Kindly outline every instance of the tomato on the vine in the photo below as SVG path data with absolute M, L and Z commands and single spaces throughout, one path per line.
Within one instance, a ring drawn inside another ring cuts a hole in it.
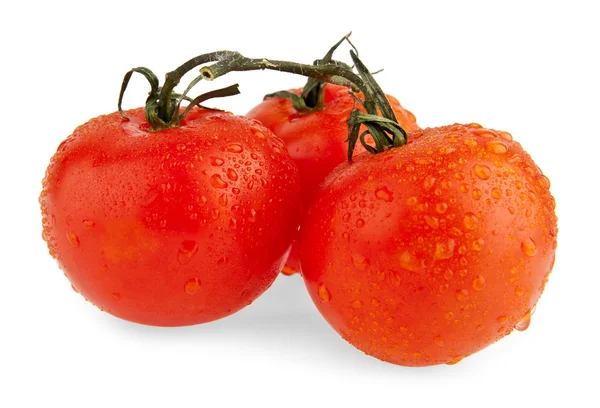
M 312 299 L 331 326 L 349 342 L 366 353 L 388 362 L 411 366 L 455 363 L 507 335 L 514 329 L 525 329 L 550 273 L 555 257 L 557 226 L 554 200 L 549 190 L 550 183 L 530 157 L 508 133 L 490 130 L 474 124 L 427 129 L 411 133 L 412 143 L 373 155 L 363 154 L 337 167 L 320 188 L 301 228 L 301 257 L 303 277 Z
M 206 322 L 226 316 L 248 305 L 270 286 L 278 274 L 297 228 L 300 209 L 298 171 L 281 141 L 256 121 L 224 112 L 194 108 L 178 126 L 152 132 L 142 109 L 127 111 L 128 120 L 123 119 L 118 112 L 96 118 L 81 126 L 60 145 L 47 170 L 40 199 L 44 229 L 43 235 L 51 252 L 76 290 L 99 308 L 124 319 L 149 325 L 176 326 Z
M 311 203 L 319 185 L 328 174 L 338 165 L 347 159 L 348 119 L 357 102 L 345 86 L 326 84 L 323 90 L 323 106 L 315 111 L 303 113 L 297 110 L 290 99 L 281 97 L 268 97 L 249 112 L 247 116 L 258 120 L 282 139 L 299 170 L 302 195 L 302 201 L 306 207 Z M 386 95 L 399 123 L 408 133 L 420 129 L 413 114 L 402 107 L 398 100 L 392 96 Z M 296 251 L 293 248 L 283 273 L 290 274 L 300 268 L 298 260 L 294 255 Z M 364 152 L 362 145 L 356 145 L 357 153 Z M 300 96 L 302 89 L 294 89 L 290 91 Z

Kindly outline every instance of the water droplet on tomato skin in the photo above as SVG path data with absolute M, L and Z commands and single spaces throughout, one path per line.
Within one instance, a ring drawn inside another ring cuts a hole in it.
M 228 187 L 228 183 L 222 179 L 222 178 L 219 174 L 215 174 L 211 176 L 210 181 L 211 185 L 215 188 L 222 189 Z
M 478 238 L 473 241 L 471 246 L 473 250 L 477 251 L 481 251 L 483 248 L 485 244 L 485 242 L 482 238 Z
M 117 301 L 118 301 L 122 298 L 121 297 L 120 293 L 115 292 L 111 294 L 112 298 Z
M 321 284 L 318 289 L 318 295 L 321 301 L 326 303 L 330 301 L 331 297 L 330 293 L 324 284 Z
M 491 176 L 491 171 L 489 167 L 485 165 L 475 165 L 473 169 L 474 169 L 474 172 L 477 177 L 483 180 L 488 180 Z
M 515 327 L 516 330 L 521 331 L 525 331 L 530 325 L 531 321 L 532 311 L 530 310 L 521 318 Z
M 197 242 L 193 240 L 184 240 L 181 244 L 177 254 L 177 259 L 180 264 L 185 264 L 189 263 L 194 256 L 195 256 L 199 249 Z
M 458 363 L 463 360 L 464 357 L 458 356 L 454 356 L 450 361 L 446 362 L 446 365 L 454 365 Z
M 200 280 L 197 278 L 190 278 L 185 284 L 184 289 L 187 294 L 192 295 L 196 294 L 200 290 L 201 284 Z
M 436 243 L 436 247 L 434 257 L 435 259 L 440 260 L 448 259 L 452 257 L 454 252 L 455 241 L 453 239 L 449 239 L 445 242 L 440 242 Z
M 377 199 L 382 201 L 389 202 L 393 201 L 393 194 L 386 186 L 376 189 L 375 194 L 375 195 Z
M 352 255 L 352 260 L 354 265 L 356 269 L 360 270 L 364 270 L 370 265 L 370 261 L 368 258 L 361 254 L 356 253 Z
M 224 160 L 220 158 L 214 157 L 210 157 L 210 164 L 217 167 L 221 166 L 224 164 Z
M 95 224 L 95 222 L 91 220 L 87 219 L 86 219 L 82 221 L 82 226 L 83 224 L 84 229 L 90 230 L 90 229 L 94 228 Z
M 79 238 L 74 232 L 68 231 L 66 234 L 68 241 L 73 245 L 77 247 L 81 246 L 80 245 L 80 241 Z
M 455 292 L 455 296 L 458 302 L 465 302 L 469 297 L 469 292 L 465 289 L 460 289 Z
M 237 172 L 233 169 L 232 168 L 228 168 L 227 173 L 228 178 L 232 181 L 236 181 L 238 180 L 238 176 Z
M 353 308 L 358 309 L 356 308 L 361 308 L 363 304 L 363 302 L 359 300 L 356 300 L 351 303 L 351 304 Z
M 239 153 L 243 152 L 243 148 L 241 144 L 237 143 L 232 143 L 227 146 L 226 145 L 225 151 L 228 152 L 235 153 Z
M 356 222 L 356 226 L 357 228 L 361 228 L 365 225 L 365 221 L 362 219 L 358 219 Z
M 464 216 L 463 221 L 463 223 L 465 227 L 469 230 L 476 230 L 479 222 L 476 216 L 472 213 L 468 213 Z
M 485 288 L 486 284 L 486 281 L 484 277 L 485 276 L 479 275 L 477 277 L 473 279 L 472 284 L 473 289 L 478 290 L 476 291 L 481 291 Z
M 506 143 L 501 140 L 495 140 L 488 142 L 486 145 L 486 150 L 491 153 L 499 155 L 502 155 L 508 152 L 508 147 Z
M 536 245 L 534 241 L 529 237 L 526 237 L 521 243 L 521 251 L 526 255 L 531 257 L 536 255 L 537 251 Z

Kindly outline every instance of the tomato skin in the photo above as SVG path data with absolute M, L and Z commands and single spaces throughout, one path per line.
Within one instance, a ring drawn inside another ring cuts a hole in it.
M 324 104 L 323 109 L 315 112 L 303 114 L 296 110 L 289 99 L 276 97 L 267 98 L 249 112 L 247 116 L 258 120 L 283 140 L 292 158 L 299 169 L 303 204 L 307 207 L 313 199 L 318 186 L 329 173 L 338 165 L 347 160 L 347 146 L 348 128 L 347 121 L 351 112 L 356 104 L 347 87 L 330 84 L 326 84 L 324 88 Z M 399 122 L 408 133 L 420 129 L 413 114 L 402 107 L 396 98 L 388 95 L 388 99 L 396 115 Z M 288 269 L 300 270 L 299 261 L 293 255 L 298 251 L 292 250 L 287 265 Z M 359 143 L 356 148 L 356 153 L 365 152 L 364 148 Z M 301 89 L 292 89 L 294 93 L 301 94 Z
M 391 363 L 409 366 L 453 364 L 509 334 L 518 325 L 523 329 L 543 290 L 554 262 L 557 227 L 554 200 L 549 191 L 549 182 L 529 156 L 507 132 L 497 132 L 472 124 L 421 130 L 412 134 L 413 143 L 375 155 L 361 154 L 353 162 L 340 165 L 325 180 L 302 225 L 301 252 L 302 274 L 313 301 L 331 326 L 349 342 L 366 353 Z
M 199 109 L 193 109 L 179 127 L 151 133 L 142 109 L 127 111 L 130 121 L 123 120 L 118 113 L 98 117 L 79 127 L 59 148 L 48 167 L 40 200 L 43 215 L 44 237 L 52 254 L 76 290 L 99 308 L 123 319 L 150 325 L 177 326 L 207 322 L 224 317 L 248 305 L 269 287 L 278 274 L 297 227 L 300 208 L 297 170 L 280 140 L 258 122 L 226 113 Z

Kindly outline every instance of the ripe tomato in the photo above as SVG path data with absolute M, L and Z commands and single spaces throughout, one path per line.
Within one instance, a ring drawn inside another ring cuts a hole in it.
M 509 133 L 489 130 L 474 124 L 427 129 L 413 133 L 411 144 L 375 155 L 361 154 L 353 162 L 340 165 L 324 182 L 302 225 L 301 251 L 302 273 L 310 295 L 320 311 L 334 329 L 353 345 L 370 355 L 395 364 L 421 366 L 456 362 L 507 335 L 515 328 L 524 329 L 542 292 L 554 262 L 557 227 L 554 200 L 549 191 L 550 182 Z
M 257 122 L 227 113 L 194 108 L 178 127 L 151 133 L 142 109 L 128 111 L 129 121 L 122 119 L 118 113 L 98 117 L 81 126 L 60 145 L 47 170 L 40 199 L 43 217 L 44 236 L 49 248 L 75 289 L 99 308 L 124 319 L 150 325 L 173 326 L 196 324 L 222 318 L 248 305 L 270 286 L 280 270 L 298 225 L 299 191 L 297 170 L 282 142 Z
M 299 113 L 288 98 L 269 97 L 249 112 L 247 116 L 258 120 L 282 139 L 299 170 L 303 204 L 307 206 L 312 200 L 319 184 L 335 167 L 347 159 L 348 150 L 346 140 L 348 136 L 348 127 L 347 122 L 356 100 L 349 94 L 347 87 L 329 84 L 324 87 L 324 105 L 322 109 L 312 113 Z M 402 107 L 396 98 L 388 95 L 388 99 L 401 126 L 408 132 L 420 129 L 413 114 Z M 298 260 L 294 255 L 297 251 L 293 249 L 286 265 L 285 274 L 291 274 L 300 268 Z M 357 152 L 364 152 L 362 145 L 357 144 Z M 294 89 L 293 91 L 300 96 L 302 89 Z

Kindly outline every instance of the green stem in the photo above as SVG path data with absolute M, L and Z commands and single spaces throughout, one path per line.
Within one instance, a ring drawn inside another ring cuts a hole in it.
M 159 89 L 153 73 L 145 68 L 136 68 L 126 74 L 119 100 L 119 110 L 124 114 L 121 108 L 121 103 L 124 91 L 133 72 L 140 72 L 151 82 L 151 91 L 146 103 L 146 116 L 154 131 L 177 126 L 191 108 L 189 106 L 183 114 L 179 114 L 180 104 L 183 99 L 188 99 L 187 94 L 201 79 L 212 80 L 233 71 L 272 70 L 297 74 L 310 77 L 316 80 L 345 86 L 355 91 L 360 91 L 364 97 L 363 104 L 366 114 L 354 109 L 349 119 L 348 157 L 351 161 L 355 144 L 359 138 L 367 150 L 380 152 L 388 148 L 406 143 L 406 133 L 398 123 L 387 98 L 368 70 L 352 50 L 351 56 L 358 71 L 358 75 L 346 64 L 331 60 L 324 64 L 310 65 L 278 60 L 270 60 L 263 58 L 248 58 L 235 51 L 218 51 L 195 57 L 167 74 L 164 85 Z M 209 62 L 216 63 L 200 68 L 200 76 L 194 79 L 182 95 L 177 94 L 173 91 L 184 75 L 193 69 Z M 199 96 L 192 101 L 194 106 L 211 97 L 231 95 L 238 92 L 236 85 Z M 359 127 L 364 124 L 375 140 L 376 148 L 367 145 L 363 135 L 359 135 Z M 384 118 L 378 116 L 380 111 Z

